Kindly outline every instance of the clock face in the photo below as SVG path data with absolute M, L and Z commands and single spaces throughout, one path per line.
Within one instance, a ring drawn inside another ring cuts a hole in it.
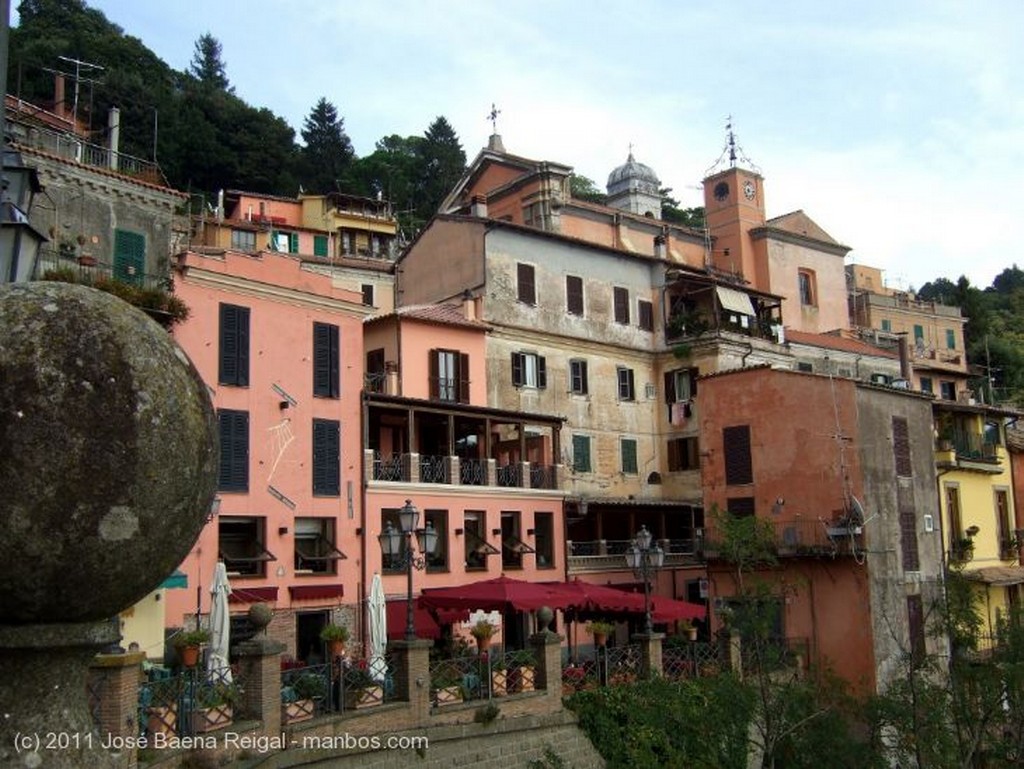
M 743 191 L 745 196 L 747 200 L 753 200 L 756 193 L 756 189 L 755 185 L 751 180 L 747 180 L 743 186 Z
M 723 181 L 715 185 L 713 192 L 715 199 L 719 201 L 723 201 L 727 199 L 729 195 L 729 184 Z

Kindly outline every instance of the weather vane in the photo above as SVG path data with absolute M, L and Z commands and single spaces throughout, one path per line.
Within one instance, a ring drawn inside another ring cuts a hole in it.
M 487 117 L 492 123 L 492 133 L 497 134 L 496 125 L 496 120 L 501 111 L 497 109 L 494 103 L 492 103 L 492 108 L 490 112 Z

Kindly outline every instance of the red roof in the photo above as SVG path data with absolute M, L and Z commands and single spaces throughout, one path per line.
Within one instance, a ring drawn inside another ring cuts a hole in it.
M 831 334 L 819 334 L 799 331 L 785 328 L 785 339 L 789 342 L 843 351 L 861 355 L 870 355 L 894 359 L 898 358 L 897 354 L 889 350 L 883 349 L 862 341 Z
M 461 305 L 453 304 L 422 304 L 408 306 L 399 308 L 393 312 L 369 317 L 365 322 L 370 323 L 393 317 L 399 317 L 446 325 L 460 326 L 481 329 L 488 329 L 489 325 L 480 321 L 467 319 Z

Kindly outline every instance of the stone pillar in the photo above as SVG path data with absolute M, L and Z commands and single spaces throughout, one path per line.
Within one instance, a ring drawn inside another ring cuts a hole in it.
M 459 485 L 461 484 L 461 473 L 460 458 L 457 456 L 448 456 L 448 484 Z
M 281 669 L 280 656 L 285 647 L 280 642 L 265 638 L 261 638 L 243 642 L 236 647 L 240 658 L 240 676 L 244 683 L 244 692 L 242 700 L 242 708 L 245 716 L 262 722 L 262 734 L 273 737 L 281 732 Z
M 544 691 L 544 697 L 551 711 L 562 710 L 562 686 L 561 643 L 564 637 L 550 631 L 543 631 L 530 636 L 529 641 L 534 650 L 537 661 L 534 685 L 537 690 Z
M 742 678 L 744 674 L 742 660 L 742 644 L 740 634 L 734 631 L 728 635 L 729 666 L 732 671 Z
M 409 464 L 408 465 L 408 483 L 420 483 L 420 453 L 410 453 L 405 455 Z
M 523 488 L 531 488 L 531 463 L 527 462 L 520 462 L 520 486 Z
M 363 450 L 364 460 L 364 482 L 368 483 L 374 480 L 375 462 L 375 452 L 371 449 Z
M 492 458 L 486 459 L 486 486 L 497 486 L 497 467 L 496 460 Z
M 134 737 L 140 734 L 139 711 L 139 690 L 141 679 L 141 666 L 146 654 L 138 652 L 125 654 L 100 654 L 95 657 L 90 668 L 88 690 L 90 703 L 101 738 Z M 125 750 L 125 766 L 134 768 L 137 764 L 137 750 Z
M 637 633 L 632 636 L 632 640 L 641 646 L 641 678 L 648 679 L 663 676 L 662 650 L 662 642 L 665 636 L 661 633 Z
M 394 652 L 395 670 L 394 682 L 396 699 L 409 703 L 413 723 L 425 723 L 430 716 L 430 696 L 429 651 L 434 643 L 427 639 L 394 640 L 388 644 L 388 650 Z

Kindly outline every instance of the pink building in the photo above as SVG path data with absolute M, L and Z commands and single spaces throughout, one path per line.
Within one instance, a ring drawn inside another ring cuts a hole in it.
M 334 287 L 330 277 L 309 271 L 296 256 L 265 252 L 247 254 L 230 250 L 207 255 L 191 252 L 180 255 L 175 273 L 175 292 L 191 309 L 190 318 L 175 329 L 175 336 L 209 385 L 219 419 L 221 456 L 219 489 L 208 525 L 181 567 L 194 589 L 168 594 L 167 623 L 174 628 L 209 610 L 209 584 L 218 558 L 226 563 L 233 589 L 232 601 L 239 614 L 237 638 L 245 637 L 244 612 L 252 602 L 267 602 L 276 612 L 268 633 L 286 644 L 288 653 L 301 657 L 320 647 L 318 632 L 328 618 L 354 624 L 355 616 L 341 607 L 358 601 L 360 593 L 360 459 L 359 400 L 362 383 L 362 321 L 368 311 L 359 293 Z
M 425 587 L 457 586 L 502 575 L 533 581 L 561 581 L 565 577 L 563 503 L 558 460 L 561 417 L 488 408 L 485 338 L 489 326 L 477 320 L 475 303 L 410 306 L 365 321 L 367 391 L 364 397 L 364 568 L 362 579 L 366 585 L 379 570 L 389 602 L 389 635 L 400 638 L 405 627 L 406 571 L 382 555 L 377 537 L 388 524 L 399 529 L 398 510 L 410 499 L 420 512 L 420 527 L 430 525 L 438 534 L 438 545 L 414 577 L 414 593 Z M 509 616 L 503 621 L 503 641 L 517 646 L 530 630 L 523 619 Z M 437 629 L 425 621 L 417 627 L 421 633 Z

